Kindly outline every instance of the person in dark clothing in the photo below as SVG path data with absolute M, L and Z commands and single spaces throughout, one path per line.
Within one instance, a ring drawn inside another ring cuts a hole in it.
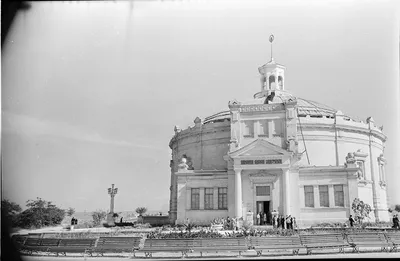
M 398 215 L 396 213 L 393 217 L 393 228 L 398 229 L 400 228 L 399 223 Z
M 275 92 L 272 92 L 270 95 L 269 94 L 265 100 L 264 104 L 269 104 L 270 101 L 274 101 L 273 100 L 275 96 Z
M 282 214 L 280 219 L 281 221 L 281 227 L 284 228 L 285 226 L 285 221 L 286 223 L 285 218 Z
M 75 225 L 75 218 L 73 216 L 71 220 L 71 225 Z
M 351 216 L 353 215 L 350 215 L 349 219 L 350 225 L 350 227 L 353 227 L 355 221 L 353 217 Z
M 120 222 L 121 223 L 123 223 L 123 217 L 121 217 Z

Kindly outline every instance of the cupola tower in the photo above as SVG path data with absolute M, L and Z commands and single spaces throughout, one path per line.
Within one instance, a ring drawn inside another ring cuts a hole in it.
M 284 91 L 285 87 L 285 71 L 286 67 L 280 64 L 276 63 L 273 57 L 272 52 L 272 48 L 274 37 L 272 34 L 269 39 L 271 46 L 271 57 L 270 61 L 259 68 L 261 87 L 261 92 L 256 93 L 253 98 L 258 98 L 265 97 L 273 93 L 277 94 L 280 92 Z

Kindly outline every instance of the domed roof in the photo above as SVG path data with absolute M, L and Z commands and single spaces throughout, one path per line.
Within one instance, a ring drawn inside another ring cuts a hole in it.
M 297 101 L 298 117 L 304 117 L 308 116 L 313 117 L 321 117 L 334 118 L 338 110 L 326 105 L 313 101 L 293 96 L 288 93 L 283 94 L 281 93 L 275 96 L 273 103 L 282 103 L 280 102 L 286 103 L 289 99 L 293 100 L 296 99 Z M 230 111 L 228 110 L 226 111 L 222 111 L 208 117 L 204 118 L 204 123 L 221 122 L 226 120 L 230 120 Z M 240 105 L 248 105 L 263 104 L 265 100 L 265 97 L 261 98 L 257 98 L 247 101 L 241 102 Z M 350 119 L 350 117 L 343 115 L 346 118 Z
M 220 112 L 205 118 L 204 119 L 204 124 L 216 122 L 222 122 L 226 120 L 230 120 L 230 112 L 229 110 L 227 111 L 222 111 Z
M 329 117 L 334 117 L 337 110 L 333 108 L 323 104 L 314 101 L 308 100 L 301 98 L 297 98 L 297 102 L 298 114 L 300 116 L 306 116 L 308 115 L 314 117 L 324 117 L 322 116 Z

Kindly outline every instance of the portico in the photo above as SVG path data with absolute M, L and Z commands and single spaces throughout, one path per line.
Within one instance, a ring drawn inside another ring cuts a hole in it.
M 257 139 L 245 146 L 227 155 L 232 162 L 235 184 L 235 205 L 234 213 L 235 217 L 244 217 L 246 212 L 250 212 L 257 213 L 261 207 L 263 212 L 267 213 L 276 210 L 281 214 L 288 215 L 291 213 L 290 172 L 291 161 L 293 153 L 285 150 L 263 139 Z M 264 209 L 266 205 L 270 209 Z M 265 202 L 266 204 L 259 202 Z

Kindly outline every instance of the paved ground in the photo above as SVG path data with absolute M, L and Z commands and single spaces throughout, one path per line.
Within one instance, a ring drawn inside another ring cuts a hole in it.
M 288 252 L 282 252 L 282 251 L 274 253 L 273 252 L 265 253 L 260 257 L 256 257 L 256 253 L 252 251 L 249 251 L 243 254 L 243 258 L 248 260 L 253 259 L 257 260 L 262 259 L 331 259 L 354 258 L 393 258 L 400 259 L 400 252 L 395 253 L 379 252 L 350 253 L 340 254 L 336 252 L 325 253 L 319 252 L 312 255 L 306 255 L 300 252 L 300 256 L 293 256 Z M 154 257 L 145 259 L 143 253 L 138 253 L 134 259 L 128 255 L 97 257 L 85 257 L 77 255 L 64 257 L 46 256 L 23 256 L 23 260 L 30 261 L 51 261 L 55 260 L 64 261 L 76 261 L 80 260 L 95 261 L 119 261 L 135 259 L 144 260 L 171 260 L 175 259 L 182 260 L 179 253 L 157 253 L 152 256 Z M 223 253 L 209 253 L 203 254 L 205 258 L 200 258 L 199 253 L 190 253 L 188 258 L 184 259 L 197 260 L 238 260 L 237 254 L 225 252 Z

